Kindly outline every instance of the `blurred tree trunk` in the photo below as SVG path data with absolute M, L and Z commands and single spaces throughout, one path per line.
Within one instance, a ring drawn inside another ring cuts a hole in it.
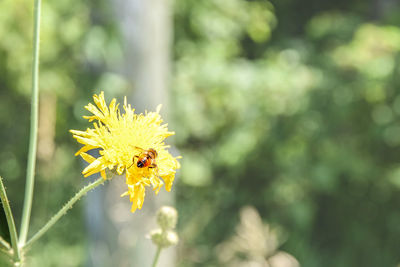
M 170 65 L 170 48 L 172 23 L 171 14 L 171 3 L 167 0 L 111 0 L 122 35 L 124 48 L 124 61 L 121 65 L 121 70 L 116 70 L 124 73 L 132 85 L 132 97 L 129 102 L 133 104 L 137 112 L 141 112 L 145 110 L 154 111 L 158 104 L 162 104 L 162 115 L 165 120 L 168 101 L 168 92 Z M 151 266 L 153 258 L 156 252 L 156 247 L 146 237 L 150 230 L 156 228 L 155 215 L 158 208 L 162 205 L 173 205 L 173 194 L 162 189 L 156 198 L 152 190 L 148 188 L 142 210 L 137 210 L 134 214 L 130 214 L 130 203 L 128 197 L 120 198 L 120 194 L 126 191 L 125 178 L 121 176 L 119 179 L 115 179 L 102 189 L 97 191 L 103 196 L 92 194 L 88 199 L 87 219 L 91 233 L 89 266 L 95 266 L 144 267 Z M 169 267 L 174 265 L 175 251 L 172 247 L 161 253 L 158 266 Z M 103 203 L 103 208 L 99 207 L 99 203 Z M 93 209 L 94 204 L 97 208 Z

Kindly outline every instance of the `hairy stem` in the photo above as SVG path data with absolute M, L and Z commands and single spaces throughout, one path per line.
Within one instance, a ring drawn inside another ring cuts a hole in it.
M 39 81 L 39 54 L 40 24 L 41 0 L 34 0 L 34 19 L 33 42 L 33 53 L 32 76 L 32 87 L 31 110 L 31 119 L 30 136 L 28 158 L 26 181 L 24 201 L 19 242 L 20 246 L 24 245 L 26 241 L 28 232 L 31 212 L 33 194 L 34 184 L 34 178 L 36 158 L 37 142 L 38 115 Z
M 24 248 L 28 248 L 30 246 L 52 227 L 63 215 L 65 215 L 68 210 L 72 208 L 73 204 L 76 202 L 83 196 L 88 192 L 98 186 L 104 183 L 104 179 L 100 177 L 100 178 L 84 187 L 59 210 L 36 234 L 32 235 L 34 236 L 25 244 Z
M 19 262 L 20 260 L 20 251 L 18 245 L 18 237 L 12 213 L 6 193 L 5 188 L 3 184 L 2 177 L 0 177 L 0 196 L 6 217 L 9 231 L 11 239 L 11 244 L 13 249 L 14 255 L 14 262 Z

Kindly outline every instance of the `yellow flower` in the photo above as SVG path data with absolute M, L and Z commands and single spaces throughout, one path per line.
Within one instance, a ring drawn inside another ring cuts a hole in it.
M 90 103 L 84 107 L 94 115 L 90 116 L 83 116 L 90 121 L 95 121 L 93 124 L 94 128 L 89 128 L 85 131 L 71 130 L 70 131 L 78 142 L 84 145 L 75 155 L 79 155 L 90 164 L 81 172 L 85 177 L 100 172 L 102 177 L 107 180 L 106 169 L 112 170 L 116 171 L 119 175 L 126 173 L 126 183 L 129 190 L 120 196 L 128 195 L 132 204 L 132 212 L 142 207 L 145 194 L 145 187 L 152 185 L 157 195 L 165 181 L 166 190 L 170 192 L 175 175 L 176 169 L 180 168 L 180 164 L 176 159 L 180 157 L 173 157 L 168 151 L 169 146 L 164 143 L 164 139 L 175 133 L 168 131 L 167 124 L 163 124 L 159 111 L 161 106 L 158 107 L 156 112 L 145 112 L 145 114 L 135 114 L 134 110 L 125 98 L 123 108 L 125 113 L 121 114 L 115 99 L 112 99 L 108 108 L 105 100 L 103 91 L 99 95 L 93 96 L 96 106 Z M 137 165 L 138 160 L 144 157 L 148 149 L 154 149 L 157 153 L 154 166 L 139 167 Z M 86 153 L 88 150 L 99 148 L 100 157 L 96 158 Z

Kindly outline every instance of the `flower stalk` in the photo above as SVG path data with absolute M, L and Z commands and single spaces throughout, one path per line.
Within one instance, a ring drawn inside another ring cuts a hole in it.
M 152 265 L 152 267 L 156 267 L 158 261 L 162 248 L 161 246 L 158 246 L 157 249 Z
M 33 41 L 33 53 L 32 76 L 32 87 L 31 110 L 31 119 L 30 136 L 28 157 L 26 183 L 22 217 L 19 243 L 21 247 L 25 244 L 27 237 L 31 212 L 34 184 L 34 178 L 36 158 L 38 126 L 38 119 L 39 85 L 38 87 L 39 79 L 38 75 L 39 73 L 39 54 L 40 26 L 41 0 L 34 0 L 34 18 Z
M 12 213 L 6 193 L 5 188 L 3 184 L 2 177 L 0 177 L 0 196 L 6 217 L 7 222 L 11 240 L 11 243 L 13 251 L 13 258 L 14 262 L 19 262 L 21 258 L 20 255 L 20 250 L 18 246 L 18 238 L 17 231 L 15 226 L 14 219 Z
M 86 193 L 100 185 L 104 183 L 104 179 L 100 177 L 95 181 L 89 184 L 84 187 L 59 210 L 36 234 L 32 235 L 34 236 L 25 244 L 24 249 L 25 249 L 29 247 L 52 227 L 63 215 L 65 215 L 68 210 L 72 208 L 72 207 L 82 196 L 86 195 Z

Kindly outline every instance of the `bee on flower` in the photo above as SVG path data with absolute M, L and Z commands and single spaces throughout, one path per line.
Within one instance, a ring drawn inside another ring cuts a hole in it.
M 108 107 L 104 97 L 104 92 L 93 96 L 96 106 L 90 103 L 84 107 L 94 115 L 83 117 L 93 123 L 93 128 L 89 128 L 85 131 L 70 130 L 76 140 L 84 146 L 74 155 L 79 155 L 90 164 L 81 172 L 86 177 L 99 172 L 104 179 L 107 179 L 106 169 L 114 170 L 120 175 L 126 172 L 126 182 L 128 189 L 122 196 L 129 196 L 132 206 L 132 212 L 142 208 L 145 195 L 145 188 L 151 185 L 157 194 L 164 184 L 167 191 L 170 191 L 175 177 L 176 170 L 180 168 L 178 157 L 173 157 L 168 151 L 169 146 L 164 143 L 165 139 L 175 133 L 168 130 L 167 125 L 163 121 L 159 113 L 161 106 L 157 107 L 156 112 L 145 112 L 145 114 L 135 114 L 134 110 L 124 97 L 123 113 L 120 112 L 116 99 L 112 99 Z M 86 153 L 90 150 L 100 148 L 100 156 L 96 158 Z

